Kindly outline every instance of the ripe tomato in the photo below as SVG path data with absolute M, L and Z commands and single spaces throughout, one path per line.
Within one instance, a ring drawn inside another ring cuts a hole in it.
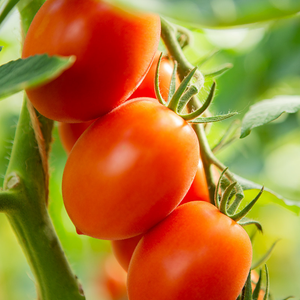
M 142 237 L 144 235 L 139 235 L 128 239 L 111 241 L 112 250 L 114 255 L 116 259 L 126 272 L 127 271 L 128 271 L 129 264 L 133 253 L 138 243 Z
M 237 298 L 246 280 L 251 265 L 252 249 L 250 240 L 244 229 L 234 221 L 222 213 L 210 203 L 193 201 L 180 206 L 161 222 L 147 232 L 138 244 L 134 252 L 129 266 L 127 286 L 130 300 L 147 300 L 151 299 L 160 300 L 194 300 L 198 299 L 221 300 L 233 300 Z
M 203 166 L 202 162 L 200 159 L 198 166 L 197 172 L 193 182 L 188 192 L 183 199 L 180 204 L 183 204 L 191 201 L 200 200 L 208 202 L 210 202 L 208 189 Z
M 83 233 L 93 237 L 112 240 L 129 238 L 143 233 L 167 216 L 179 203 L 186 193 L 192 182 L 196 172 L 199 159 L 199 149 L 197 137 L 190 125 L 172 111 L 160 104 L 155 99 L 145 98 L 140 98 L 135 100 L 128 101 L 115 109 L 108 114 L 98 119 L 87 129 L 74 146 L 67 160 L 63 176 L 62 189 L 65 206 L 68 213 L 76 228 Z
M 155 78 L 156 70 L 158 62 L 160 56 L 160 52 L 157 52 L 154 60 L 146 76 L 140 85 L 134 93 L 129 98 L 132 99 L 142 97 L 156 98 L 155 89 Z M 169 89 L 170 84 L 173 70 L 173 66 L 171 62 L 167 57 L 163 57 L 160 64 L 159 73 L 159 88 L 163 99 L 167 101 L 168 97 Z M 177 83 L 179 86 L 179 80 L 177 77 Z
M 75 55 L 76 60 L 73 66 L 56 79 L 44 85 L 26 91 L 31 102 L 40 113 L 51 119 L 66 122 L 81 122 L 91 120 L 110 111 L 128 98 L 145 76 L 156 53 L 160 36 L 160 18 L 156 15 L 131 13 L 100 0 L 47 0 L 35 16 L 25 39 L 22 57 L 45 53 L 64 56 Z
M 91 120 L 91 121 L 79 123 L 68 123 L 60 122 L 58 126 L 60 140 L 61 140 L 63 147 L 67 153 L 68 154 L 69 154 L 75 143 L 82 134 L 95 120 Z

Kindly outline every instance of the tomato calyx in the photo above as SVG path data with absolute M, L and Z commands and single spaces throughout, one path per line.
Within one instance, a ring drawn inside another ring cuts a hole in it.
M 162 53 L 158 61 L 155 78 L 155 90 L 156 96 L 159 102 L 173 111 L 189 123 L 194 124 L 207 123 L 221 121 L 231 117 L 237 114 L 237 112 L 234 112 L 226 114 L 208 117 L 200 117 L 208 108 L 212 102 L 215 94 L 216 84 L 214 80 L 209 93 L 206 99 L 203 104 L 199 108 L 192 112 L 186 114 L 182 112 L 191 99 L 198 94 L 201 88 L 201 83 L 197 80 L 192 83 L 192 81 L 197 70 L 197 66 L 188 73 L 188 74 L 182 81 L 176 91 L 176 81 L 177 63 L 175 60 L 169 91 L 168 99 L 169 100 L 165 101 L 162 96 L 159 87 L 159 70 L 162 57 Z
M 219 194 L 219 191 L 222 185 L 224 185 L 223 177 L 228 168 L 225 168 L 221 174 L 219 178 L 217 186 L 215 190 L 214 201 L 216 206 L 221 212 L 240 224 L 242 226 L 254 224 L 258 229 L 258 230 L 262 231 L 262 226 L 258 221 L 246 218 L 245 217 L 249 212 L 260 197 L 264 190 L 264 186 L 260 191 L 255 198 L 251 201 L 240 211 L 236 212 L 244 196 L 236 192 L 235 187 L 239 184 L 235 181 L 231 183 L 227 181 L 223 189 L 223 193 Z M 233 197 L 235 197 L 233 201 Z
M 262 286 L 262 270 L 260 270 L 259 278 L 256 284 L 255 282 L 255 287 L 253 291 L 252 289 L 252 285 L 253 283 L 251 279 L 251 269 L 250 271 L 247 280 L 244 287 L 243 286 L 242 292 L 237 299 L 238 300 L 253 300 L 262 299 L 259 297 Z M 266 276 L 265 285 L 265 293 L 263 299 L 264 300 L 268 300 L 269 298 L 269 275 L 267 265 L 265 265 L 265 272 Z M 291 297 L 289 297 L 285 299 L 289 299 Z

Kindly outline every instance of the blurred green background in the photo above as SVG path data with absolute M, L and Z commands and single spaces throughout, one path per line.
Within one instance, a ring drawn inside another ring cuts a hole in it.
M 212 112 L 223 113 L 230 111 L 237 111 L 241 114 L 235 118 L 240 119 L 247 111 L 250 105 L 260 100 L 272 98 L 277 95 L 300 95 L 300 15 L 237 28 L 217 29 L 193 29 L 194 44 L 185 48 L 185 52 L 190 61 L 195 64 L 201 58 L 216 50 L 220 50 L 211 60 L 201 67 L 201 71 L 207 73 L 221 65 L 229 62 L 233 64 L 233 68 L 217 79 L 217 95 L 212 106 Z M 256 129 L 245 139 L 236 141 L 218 153 L 218 157 L 235 173 L 268 187 L 289 199 L 300 200 L 300 113 L 282 116 L 274 122 Z M 270 274 L 272 295 L 278 300 L 290 295 L 300 298 L 300 218 L 294 213 L 276 204 L 270 204 L 262 199 L 252 211 L 251 216 L 260 221 L 264 229 L 264 234 L 257 234 L 254 240 L 254 261 L 258 260 L 276 240 L 280 239 L 268 263 Z M 110 243 L 83 236 L 78 236 L 64 209 L 61 194 L 61 180 L 64 165 L 67 157 L 60 143 L 56 125 L 54 130 L 53 145 L 51 155 L 50 205 L 49 209 L 56 229 L 71 265 L 81 281 L 88 299 L 97 299 L 108 300 L 104 291 L 100 292 L 103 264 L 110 251 Z M 13 233 L 4 214 L 0 214 L 0 300 L 24 300 L 35 299 L 34 279 Z M 5 100 L 0 103 L 0 180 L 2 185 L 3 177 L 7 166 L 23 95 L 19 93 Z M 0 30 L 0 46 L 5 46 L 0 53 L 0 64 L 20 57 L 20 40 L 19 15 L 15 11 Z M 227 129 L 230 122 L 222 122 L 212 126 L 209 135 L 209 143 L 214 146 Z M 209 89 L 209 81 L 203 90 L 203 96 Z

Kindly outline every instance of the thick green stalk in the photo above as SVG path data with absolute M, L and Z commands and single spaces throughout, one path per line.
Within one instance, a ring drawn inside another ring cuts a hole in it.
M 48 213 L 46 204 L 47 196 L 47 188 L 45 179 L 47 176 L 43 161 L 36 138 L 36 134 L 33 128 L 31 118 L 33 118 L 27 107 L 27 102 L 25 99 L 17 128 L 14 144 L 10 161 L 5 179 L 3 199 L 7 199 L 10 203 L 5 211 L 28 261 L 36 280 L 38 300 L 81 300 L 85 299 L 81 294 L 81 289 L 74 274 L 70 268 L 55 232 Z M 44 132 L 49 130 L 52 126 L 52 121 L 48 121 L 48 130 L 44 128 Z M 11 195 L 5 198 L 5 194 Z

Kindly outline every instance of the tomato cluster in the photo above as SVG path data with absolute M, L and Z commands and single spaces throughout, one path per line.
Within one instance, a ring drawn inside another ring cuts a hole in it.
M 56 79 L 43 85 L 26 91 L 29 99 L 38 111 L 50 118 L 61 122 L 59 128 L 61 138 L 68 155 L 62 182 L 62 190 L 65 207 L 78 232 L 97 238 L 111 240 L 116 257 L 128 274 L 127 288 L 130 300 L 169 299 L 188 299 L 233 300 L 237 298 L 246 280 L 252 257 L 251 243 L 247 234 L 241 227 L 211 204 L 203 168 L 199 154 L 199 144 L 195 132 L 187 122 L 172 110 L 157 101 L 154 90 L 154 76 L 158 58 L 157 50 L 160 31 L 159 17 L 151 14 L 138 15 L 120 9 L 102 1 L 92 0 L 47 0 L 34 19 L 24 43 L 23 57 L 42 53 L 77 56 L 73 66 Z M 163 98 L 167 101 L 173 63 L 164 57 L 160 71 L 160 89 Z

